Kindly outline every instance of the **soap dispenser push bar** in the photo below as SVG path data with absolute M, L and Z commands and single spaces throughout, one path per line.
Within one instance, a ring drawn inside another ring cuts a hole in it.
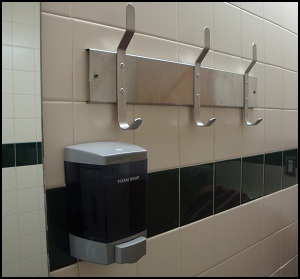
M 248 75 L 256 61 L 256 44 L 253 45 L 253 60 L 249 66 L 243 74 L 229 72 L 210 68 L 202 67 L 201 64 L 209 51 L 210 47 L 210 31 L 208 27 L 204 27 L 204 48 L 193 64 L 188 64 L 139 56 L 126 54 L 127 48 L 135 32 L 135 11 L 132 4 L 127 4 L 126 9 L 126 29 L 117 49 L 117 52 L 113 52 L 93 49 L 88 49 L 89 61 L 89 103 L 117 103 L 119 124 L 122 129 L 129 130 L 137 129 L 142 122 L 142 118 L 137 118 L 129 125 L 126 120 L 126 108 L 127 104 L 193 106 L 196 125 L 200 127 L 209 127 L 217 120 L 213 117 L 205 124 L 201 122 L 200 111 L 202 107 L 221 107 L 240 108 L 244 109 L 244 118 L 247 125 L 254 126 L 260 123 L 261 119 L 251 124 L 248 119 L 248 109 L 256 107 L 257 77 Z

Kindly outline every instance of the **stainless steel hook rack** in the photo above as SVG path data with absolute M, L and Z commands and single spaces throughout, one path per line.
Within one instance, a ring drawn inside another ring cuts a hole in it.
M 93 49 L 88 49 L 89 59 L 89 88 L 90 94 L 89 103 L 118 103 L 118 119 L 120 127 L 125 130 L 138 128 L 142 121 L 140 118 L 135 119 L 129 126 L 126 121 L 126 104 L 173 105 L 194 106 L 195 123 L 200 127 L 209 127 L 217 120 L 213 117 L 204 125 L 200 120 L 200 114 L 201 106 L 207 107 L 224 107 L 243 108 L 245 123 L 250 126 L 256 125 L 262 120 L 258 120 L 253 124 L 248 121 L 248 109 L 256 107 L 257 78 L 248 74 L 256 62 L 256 45 L 253 49 L 253 60 L 243 75 L 200 66 L 210 48 L 209 27 L 204 28 L 205 42 L 205 47 L 193 65 L 126 54 L 126 50 L 135 31 L 134 8 L 130 3 L 126 8 L 126 30 L 116 52 L 112 52 Z

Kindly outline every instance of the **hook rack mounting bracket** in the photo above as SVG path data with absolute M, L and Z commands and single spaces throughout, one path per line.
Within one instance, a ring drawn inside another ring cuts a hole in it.
M 175 105 L 194 106 L 193 94 L 194 88 L 194 65 L 187 64 L 132 55 L 127 54 L 125 58 L 126 68 L 127 103 L 132 104 L 165 105 Z M 216 69 L 206 68 L 201 66 L 201 74 L 200 78 L 201 90 L 201 106 L 212 107 L 223 107 L 244 108 L 244 96 L 243 92 L 244 80 L 244 74 L 232 73 Z M 94 103 L 117 103 L 116 96 L 116 78 L 117 72 L 116 65 L 117 53 L 92 49 L 87 49 L 89 57 L 89 102 Z M 248 108 L 255 108 L 257 105 L 256 99 L 257 81 L 256 76 L 248 76 Z

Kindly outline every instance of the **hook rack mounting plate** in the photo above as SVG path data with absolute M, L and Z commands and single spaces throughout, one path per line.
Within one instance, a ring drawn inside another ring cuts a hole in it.
M 180 63 L 131 55 L 126 54 L 127 74 L 127 103 L 134 104 L 163 105 L 182 105 L 193 106 L 193 89 L 194 65 Z M 244 108 L 243 80 L 244 74 L 233 73 L 209 68 L 201 67 L 200 79 L 201 85 L 201 106 L 218 107 L 231 107 Z M 88 49 L 89 55 L 89 85 L 90 97 L 89 102 L 94 103 L 116 103 L 116 77 L 117 73 L 116 66 L 116 52 L 103 51 L 92 49 Z M 256 97 L 257 77 L 249 76 L 248 87 L 249 87 L 248 102 L 250 108 L 254 108 L 257 106 Z

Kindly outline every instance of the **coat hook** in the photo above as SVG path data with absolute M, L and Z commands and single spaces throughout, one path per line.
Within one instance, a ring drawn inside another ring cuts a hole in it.
M 133 4 L 127 4 L 126 9 L 126 30 L 121 40 L 117 49 L 117 93 L 118 121 L 121 128 L 125 130 L 132 130 L 138 128 L 142 122 L 142 118 L 136 118 L 129 126 L 126 120 L 126 96 L 127 92 L 126 83 L 126 68 L 127 66 L 125 62 L 126 54 L 126 50 L 135 32 L 135 10 Z
M 200 119 L 201 96 L 200 71 L 201 73 L 201 64 L 203 60 L 208 52 L 210 48 L 210 31 L 208 27 L 204 27 L 204 40 L 205 46 L 201 53 L 200 54 L 195 63 L 194 70 L 194 115 L 197 126 L 202 127 L 207 127 L 212 125 L 216 120 L 216 118 L 212 118 L 205 124 L 202 123 Z
M 248 120 L 248 99 L 249 85 L 248 87 L 249 81 L 249 73 L 255 64 L 257 60 L 257 48 L 255 43 L 252 44 L 253 57 L 252 61 L 246 70 L 244 76 L 244 119 L 245 123 L 249 126 L 253 126 L 259 124 L 262 120 L 262 118 L 259 118 L 256 122 L 252 123 Z

